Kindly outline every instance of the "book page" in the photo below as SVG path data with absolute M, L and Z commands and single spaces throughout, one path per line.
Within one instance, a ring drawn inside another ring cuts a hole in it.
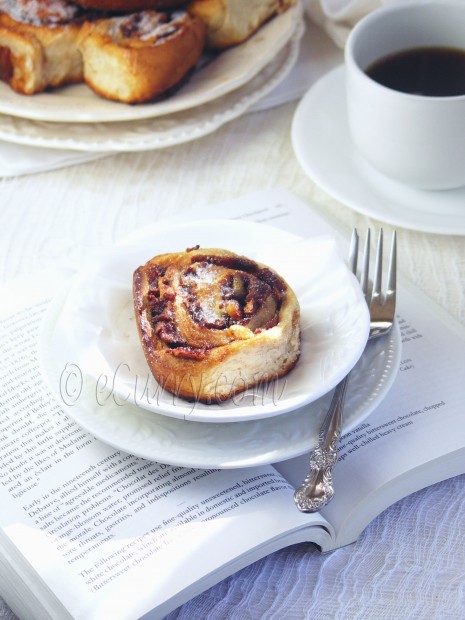
M 136 618 L 157 607 L 155 617 L 159 617 L 225 576 L 267 553 L 288 544 L 310 538 L 319 544 L 327 531 L 317 527 L 314 536 L 298 528 L 325 523 L 319 515 L 310 520 L 292 509 L 292 486 L 270 466 L 237 470 L 200 470 L 143 460 L 98 441 L 69 419 L 44 386 L 38 367 L 37 352 L 37 330 L 48 303 L 43 290 L 49 282 L 37 282 L 38 296 L 34 300 L 33 283 L 20 282 L 5 288 L 3 298 L 18 306 L 22 291 L 29 305 L 10 314 L 4 307 L 0 321 L 0 448 L 1 547 L 15 564 L 34 596 L 46 609 L 44 615 L 34 608 L 34 618 L 65 618 L 61 605 L 65 605 L 73 618 Z M 20 608 L 11 592 L 2 592 L 12 608 Z M 11 570 L 1 566 L 0 577 L 11 577 Z M 45 589 L 28 565 L 32 567 L 51 591 Z

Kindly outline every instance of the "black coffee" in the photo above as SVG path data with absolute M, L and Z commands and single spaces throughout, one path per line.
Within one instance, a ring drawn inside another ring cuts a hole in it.
M 441 97 L 463 95 L 465 94 L 465 50 L 453 48 L 439 47 L 424 47 L 399 52 L 386 56 L 369 66 L 366 72 L 372 79 L 385 86 L 398 91 L 413 94 Z

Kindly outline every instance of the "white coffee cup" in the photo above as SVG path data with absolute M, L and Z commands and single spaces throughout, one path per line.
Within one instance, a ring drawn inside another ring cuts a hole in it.
M 376 10 L 362 19 L 350 33 L 345 50 L 346 84 L 348 121 L 353 142 L 363 157 L 381 173 L 406 185 L 429 190 L 449 189 L 465 185 L 465 95 L 437 97 L 405 93 L 383 86 L 365 73 L 366 69 L 381 58 L 402 50 L 430 47 L 440 47 L 465 49 L 465 2 L 450 0 L 436 2 L 409 2 Z

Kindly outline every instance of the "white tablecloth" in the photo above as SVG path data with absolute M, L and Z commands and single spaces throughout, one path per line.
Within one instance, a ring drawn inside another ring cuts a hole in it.
M 0 276 L 4 281 L 51 267 L 75 269 L 132 231 L 173 215 L 191 214 L 197 208 L 277 185 L 285 186 L 325 215 L 350 227 L 379 226 L 377 222 L 359 214 L 327 195 L 304 174 L 294 155 L 290 138 L 290 127 L 296 103 L 289 103 L 273 109 L 248 114 L 200 140 L 160 151 L 117 155 L 81 165 L 33 175 L 4 179 L 0 183 Z M 465 479 L 464 475 L 412 495 L 384 512 L 367 529 L 357 543 L 324 556 L 311 546 L 298 545 L 276 553 L 237 573 L 169 615 L 169 619 L 218 619 L 308 618 L 313 620 L 336 619 L 456 619 L 465 616 Z M 401 271 L 463 324 L 465 320 L 465 237 L 421 233 L 400 228 L 399 262 Z M 14 617 L 0 600 L 0 619 L 10 619 Z M 389 235 L 392 226 L 383 225 Z

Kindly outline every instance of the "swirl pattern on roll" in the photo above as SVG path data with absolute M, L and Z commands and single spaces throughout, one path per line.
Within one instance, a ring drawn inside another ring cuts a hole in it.
M 186 399 L 209 403 L 220 402 L 253 386 L 281 377 L 290 371 L 296 363 L 300 354 L 300 311 L 296 296 L 287 283 L 271 268 L 223 249 L 204 249 L 197 247 L 184 251 L 157 256 L 135 271 L 133 281 L 133 295 L 139 335 L 143 350 L 152 373 L 163 388 Z

